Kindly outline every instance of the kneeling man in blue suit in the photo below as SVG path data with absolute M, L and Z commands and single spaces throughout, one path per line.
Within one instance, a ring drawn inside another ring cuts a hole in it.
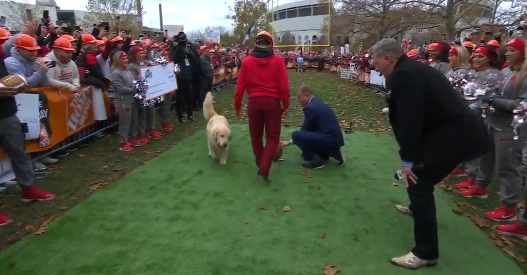
M 303 108 L 304 116 L 304 122 L 300 130 L 293 132 L 291 141 L 283 142 L 284 147 L 291 145 L 297 145 L 302 152 L 302 157 L 306 162 L 302 163 L 302 167 L 312 169 L 316 169 L 324 167 L 325 163 L 330 158 L 337 160 L 340 166 L 344 165 L 345 161 L 340 148 L 344 145 L 344 138 L 337 118 L 332 109 L 323 101 L 315 97 L 311 88 L 307 86 L 301 86 L 297 94 L 297 99 Z

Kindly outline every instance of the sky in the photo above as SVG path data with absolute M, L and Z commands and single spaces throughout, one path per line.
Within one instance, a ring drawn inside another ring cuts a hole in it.
M 234 3 L 234 0 L 186 0 L 182 1 L 168 0 L 143 0 L 144 9 L 146 13 L 143 18 L 144 26 L 149 27 L 160 28 L 158 6 L 161 2 L 163 13 L 163 21 L 164 25 L 184 25 L 185 31 L 202 30 L 210 26 L 223 26 L 227 28 L 232 28 L 232 21 L 225 17 L 230 13 L 228 7 Z M 62 9 L 78 9 L 85 10 L 87 0 L 55 0 L 58 6 Z M 295 0 L 278 0 L 279 4 L 295 2 Z

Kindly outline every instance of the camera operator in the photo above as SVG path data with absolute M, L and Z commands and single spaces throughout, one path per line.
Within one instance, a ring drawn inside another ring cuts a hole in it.
M 183 115 L 183 111 L 185 108 L 187 115 L 187 119 L 190 121 L 195 121 L 193 114 L 193 106 L 194 108 L 192 90 L 192 68 L 193 64 L 190 62 L 191 57 L 187 48 L 187 35 L 183 32 L 179 32 L 179 34 L 175 36 L 170 46 L 170 56 L 174 63 L 180 66 L 180 72 L 176 77 L 178 88 L 176 95 L 176 109 L 179 122 L 184 124 L 187 122 Z

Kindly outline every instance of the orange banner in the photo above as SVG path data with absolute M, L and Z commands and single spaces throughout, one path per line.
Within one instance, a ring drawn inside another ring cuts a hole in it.
M 31 89 L 31 93 L 39 94 L 40 118 L 40 134 L 38 140 L 30 140 L 26 142 L 26 149 L 27 153 L 44 152 L 53 148 L 83 130 L 95 124 L 92 92 L 94 92 L 91 87 L 85 87 L 77 94 L 67 90 L 48 87 L 39 87 Z M 239 71 L 237 67 L 231 68 L 220 66 L 215 71 L 214 86 L 224 81 L 230 81 L 237 78 Z M 106 91 L 103 92 L 106 111 L 108 118 L 116 116 L 115 108 Z M 8 157 L 0 146 L 0 160 Z
M 42 152 L 51 149 L 55 146 L 95 123 L 93 115 L 93 102 L 92 95 L 93 91 L 91 87 L 85 87 L 77 94 L 67 90 L 60 90 L 48 87 L 38 87 L 32 89 L 31 93 L 35 93 L 39 94 L 40 110 L 40 134 L 38 140 L 31 140 L 26 142 L 26 151 L 29 153 Z M 108 97 L 106 92 L 104 92 L 105 105 L 108 118 L 116 115 L 115 110 L 112 105 L 111 101 Z M 0 147 L 0 160 L 8 157 Z

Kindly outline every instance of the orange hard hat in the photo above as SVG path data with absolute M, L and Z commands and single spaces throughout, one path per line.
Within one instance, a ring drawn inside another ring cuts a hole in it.
M 20 48 L 31 51 L 36 51 L 41 49 L 40 45 L 39 47 L 36 40 L 32 37 L 26 34 L 21 34 L 19 35 L 18 35 L 15 41 L 15 46 L 16 48 Z
M 60 37 L 54 41 L 53 46 L 54 49 L 61 49 L 67 51 L 75 51 L 75 48 L 72 47 L 72 43 L 66 38 Z
M 102 40 L 96 40 L 96 45 L 99 46 L 104 45 L 106 42 Z
M 409 50 L 406 54 L 408 57 L 412 58 L 417 56 L 418 54 L 418 50 L 416 49 L 411 49 L 413 50 Z
M 59 37 L 62 38 L 64 38 L 70 41 L 71 42 L 77 41 L 76 40 L 76 39 L 70 35 L 66 34 L 63 35 Z
M 107 37 L 103 37 L 100 39 L 106 43 L 108 39 Z
M 473 44 L 471 41 L 467 41 L 463 43 L 462 46 L 466 48 L 473 48 L 474 45 Z
M 0 40 L 7 40 L 12 37 L 11 36 L 11 35 L 9 31 L 5 29 L 1 28 L 0 29 Z
M 124 39 L 122 38 L 123 37 L 117 36 L 112 39 L 111 40 L 112 43 L 124 42 Z
M 500 43 L 496 40 L 491 40 L 486 44 L 493 46 L 497 48 L 500 48 L 501 47 Z
M 90 34 L 83 34 L 81 38 L 82 45 L 88 44 L 92 44 L 96 43 L 96 40 L 94 36 Z
M 271 45 L 275 44 L 274 43 L 273 37 L 272 36 L 269 32 L 265 31 L 260 31 L 257 35 L 255 41 L 258 41 L 260 39 L 269 39 L 271 41 Z
M 130 46 L 135 46 L 137 44 L 136 41 L 134 41 L 134 40 L 130 42 Z

